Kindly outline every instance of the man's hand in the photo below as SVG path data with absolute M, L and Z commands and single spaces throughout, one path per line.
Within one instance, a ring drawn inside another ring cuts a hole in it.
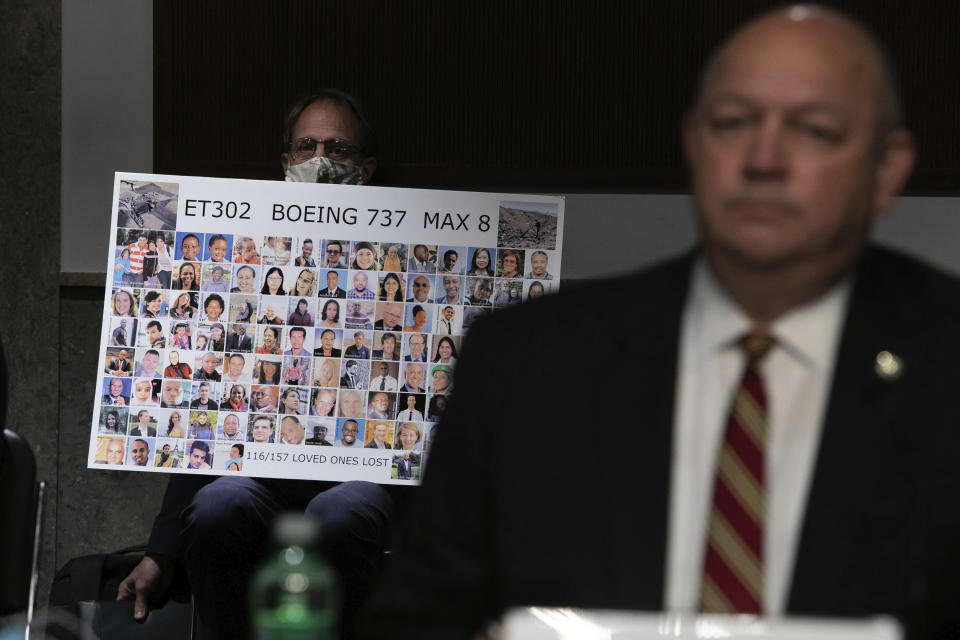
M 135 599 L 134 618 L 137 622 L 145 622 L 149 608 L 149 600 L 164 596 L 169 589 L 173 575 L 173 569 L 169 560 L 159 556 L 151 556 L 147 555 L 119 585 L 117 596 L 117 600 Z

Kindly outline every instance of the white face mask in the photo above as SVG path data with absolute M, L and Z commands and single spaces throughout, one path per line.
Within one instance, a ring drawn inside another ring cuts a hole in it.
M 288 166 L 285 176 L 285 181 L 296 182 L 342 184 L 358 185 L 363 183 L 362 171 L 360 167 L 333 161 L 326 157 L 316 156 L 303 163 Z

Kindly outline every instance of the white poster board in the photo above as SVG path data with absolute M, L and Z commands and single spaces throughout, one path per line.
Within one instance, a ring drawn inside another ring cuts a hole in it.
M 417 484 L 454 378 L 454 368 L 462 340 L 478 316 L 557 290 L 560 273 L 564 201 L 561 197 L 404 189 L 118 173 L 115 180 L 99 364 L 88 457 L 88 468 L 327 480 L 362 479 L 380 483 Z

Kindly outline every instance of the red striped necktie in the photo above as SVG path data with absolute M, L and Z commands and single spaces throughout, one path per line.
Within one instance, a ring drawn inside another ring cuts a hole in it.
M 760 614 L 764 609 L 764 573 L 763 551 L 766 510 L 765 462 L 767 431 L 767 400 L 760 368 L 761 363 L 774 341 L 766 333 L 752 332 L 739 341 L 748 359 L 741 382 L 733 394 L 730 412 L 726 423 L 724 440 L 718 455 L 712 504 L 707 535 L 707 544 L 700 596 L 700 611 L 708 613 L 747 613 Z

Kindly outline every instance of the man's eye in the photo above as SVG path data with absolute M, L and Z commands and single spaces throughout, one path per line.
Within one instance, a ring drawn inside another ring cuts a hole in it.
M 744 127 L 749 124 L 749 120 L 746 116 L 736 115 L 723 115 L 710 118 L 709 124 L 711 128 L 716 131 L 733 131 Z
M 801 124 L 797 126 L 803 134 L 813 140 L 830 143 L 838 142 L 842 137 L 842 133 L 832 128 L 814 124 Z

